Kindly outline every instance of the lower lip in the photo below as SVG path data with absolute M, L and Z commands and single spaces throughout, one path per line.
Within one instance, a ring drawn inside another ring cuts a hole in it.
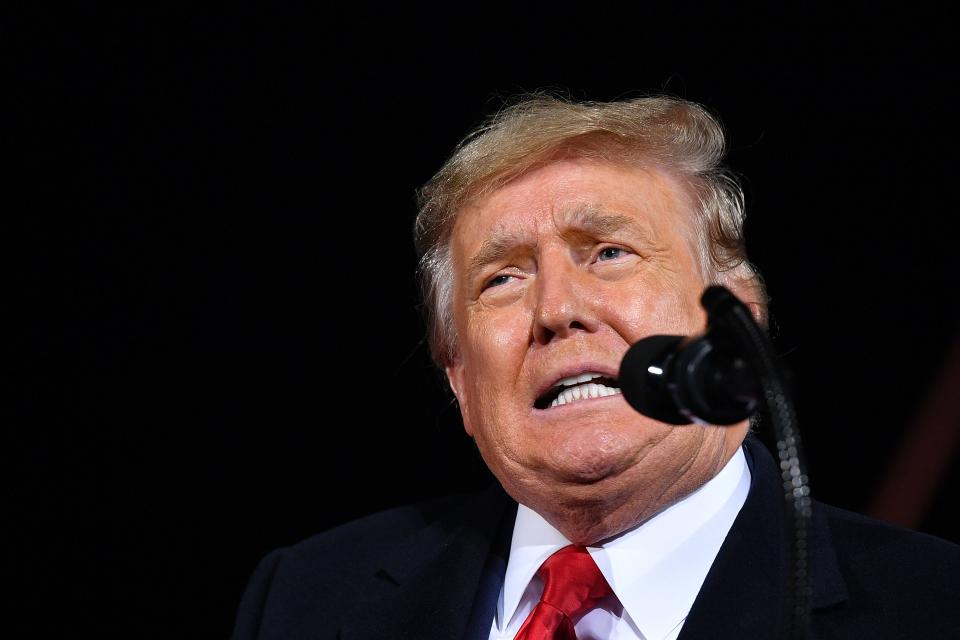
M 568 411 L 575 410 L 579 407 L 590 409 L 594 409 L 599 408 L 599 403 L 608 402 L 625 404 L 621 394 L 577 400 L 573 402 L 544 409 L 540 409 L 534 408 L 534 414 L 544 414 L 554 415 Z

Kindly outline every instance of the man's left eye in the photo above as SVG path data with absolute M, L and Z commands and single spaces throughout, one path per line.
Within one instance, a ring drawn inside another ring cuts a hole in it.
M 626 250 L 619 247 L 607 247 L 599 251 L 597 258 L 598 261 L 606 261 L 618 258 L 626 254 Z

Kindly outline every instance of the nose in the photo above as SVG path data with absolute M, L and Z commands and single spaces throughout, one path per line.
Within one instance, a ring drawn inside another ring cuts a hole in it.
M 535 288 L 535 303 L 533 327 L 533 338 L 535 342 L 544 345 L 556 340 L 571 337 L 580 332 L 595 332 L 599 325 L 597 306 L 599 299 L 599 292 L 591 285 L 588 274 L 582 272 L 569 256 L 554 256 L 549 260 L 542 260 L 538 267 Z

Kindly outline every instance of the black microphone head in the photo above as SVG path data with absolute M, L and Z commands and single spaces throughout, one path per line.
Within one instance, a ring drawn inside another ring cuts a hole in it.
M 671 361 L 675 356 L 684 337 L 667 335 L 655 335 L 640 340 L 630 347 L 622 360 L 619 375 L 621 391 L 625 399 L 634 409 L 643 414 L 665 423 L 677 425 L 691 424 L 691 420 L 679 411 L 668 386 L 667 374 L 671 371 Z
M 725 345 L 725 341 L 714 329 L 701 337 L 690 339 L 681 336 L 655 335 L 640 340 L 628 349 L 621 363 L 619 378 L 622 393 L 627 402 L 640 413 L 668 424 L 685 425 L 694 422 L 717 425 L 730 425 L 740 422 L 754 413 L 760 397 L 759 385 L 752 368 Z

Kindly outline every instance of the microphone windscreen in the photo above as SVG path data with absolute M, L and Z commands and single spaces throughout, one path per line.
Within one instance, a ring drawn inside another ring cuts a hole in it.
M 628 349 L 621 363 L 619 378 L 622 393 L 627 402 L 638 412 L 665 423 L 679 425 L 690 424 L 691 420 L 679 411 L 668 383 L 668 375 L 672 361 L 684 340 L 684 336 L 660 335 L 653 335 L 638 341 Z

